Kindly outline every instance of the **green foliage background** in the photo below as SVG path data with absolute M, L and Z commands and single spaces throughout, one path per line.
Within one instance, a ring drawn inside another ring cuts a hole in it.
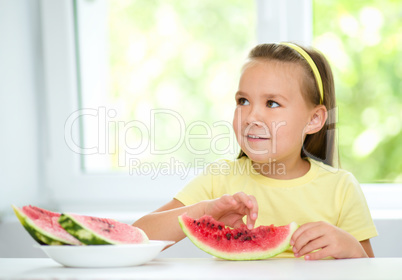
M 127 120 L 141 120 L 147 124 L 150 110 L 157 108 L 165 108 L 179 113 L 185 121 L 187 127 L 201 121 L 213 128 L 210 139 L 189 141 L 192 147 L 206 152 L 198 155 L 189 151 L 188 147 L 184 144 L 172 154 L 160 155 L 145 153 L 135 156 L 144 161 L 165 162 L 172 157 L 183 162 L 193 163 L 196 158 L 202 157 L 207 163 L 222 157 L 235 158 L 238 151 L 233 134 L 227 127 L 212 127 L 217 121 L 225 121 L 230 125 L 235 105 L 234 96 L 237 86 L 240 69 L 248 52 L 256 43 L 256 8 L 254 0 L 204 0 L 200 1 L 114 0 L 109 2 L 111 84 L 109 102 Z M 329 58 L 335 75 L 339 118 L 338 127 L 340 156 L 342 167 L 353 172 L 360 182 L 402 182 L 402 81 L 402 4 L 396 0 L 315 0 L 314 5 L 314 45 Z M 174 119 L 160 116 L 155 127 L 154 147 L 161 150 L 174 146 L 180 129 Z M 150 140 L 132 129 L 127 139 L 133 142 Z M 196 124 L 187 135 L 207 134 L 206 128 Z M 211 149 L 211 138 L 224 133 L 227 137 L 216 142 L 215 150 Z M 113 166 L 117 167 L 117 157 L 112 155 Z
M 314 45 L 327 55 L 331 63 L 335 78 L 339 117 L 339 141 L 340 155 L 342 167 L 353 172 L 360 182 L 402 182 L 402 48 L 402 6 L 400 1 L 392 0 L 339 1 L 325 0 L 315 0 L 314 5 Z
M 154 139 L 148 139 L 134 130 L 130 130 L 127 139 L 136 146 L 135 142 L 148 141 L 157 151 L 166 151 L 173 147 L 180 141 L 179 136 L 183 132 L 176 118 L 166 114 L 156 115 L 154 124 L 149 121 L 150 110 L 163 108 L 179 114 L 186 124 L 186 142 L 169 154 L 156 154 L 148 151 L 134 156 L 144 162 L 164 163 L 169 161 L 172 157 L 181 162 L 194 166 L 196 160 L 201 159 L 206 164 L 220 158 L 235 158 L 239 152 L 231 127 L 235 103 L 234 95 L 236 91 L 241 67 L 250 48 L 255 45 L 255 4 L 253 0 L 213 0 L 191 1 L 171 0 L 167 1 L 137 0 L 130 1 L 122 0 L 109 1 L 110 51 L 111 95 L 108 103 L 119 111 L 125 120 L 140 120 L 153 130 L 155 134 Z M 117 167 L 117 152 L 113 159 L 113 166 Z

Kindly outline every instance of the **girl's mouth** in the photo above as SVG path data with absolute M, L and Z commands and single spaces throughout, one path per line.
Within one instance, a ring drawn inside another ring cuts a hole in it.
M 254 142 L 266 140 L 268 140 L 271 138 L 264 136 L 262 136 L 250 134 L 246 136 L 248 140 L 249 141 Z

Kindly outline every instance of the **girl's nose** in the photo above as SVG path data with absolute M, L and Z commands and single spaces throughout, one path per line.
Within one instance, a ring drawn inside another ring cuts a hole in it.
M 254 126 L 261 127 L 265 127 L 265 124 L 263 122 L 259 121 L 250 121 L 252 122 L 247 122 L 248 127 L 249 126 L 253 125 Z
M 264 123 L 261 114 L 261 110 L 257 107 L 252 107 L 250 111 L 246 117 L 246 124 L 249 125 L 253 124 L 259 126 L 263 126 Z

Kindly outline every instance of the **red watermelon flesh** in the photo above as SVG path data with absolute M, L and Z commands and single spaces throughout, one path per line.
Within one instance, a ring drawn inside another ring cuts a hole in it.
M 140 229 L 131 225 L 119 222 L 113 219 L 102 218 L 68 213 L 64 213 L 58 221 L 64 229 L 83 243 L 88 245 L 103 244 L 141 244 L 149 242 L 147 235 Z
M 26 217 L 19 217 L 20 220 L 25 218 L 25 220 L 21 222 L 31 235 L 34 239 L 41 243 L 44 243 L 49 245 L 58 244 L 58 243 L 63 244 L 79 245 L 82 244 L 59 225 L 58 220 L 61 214 L 54 212 L 49 211 L 38 207 L 29 205 L 30 206 L 25 206 L 21 209 L 14 207 L 16 214 L 19 213 Z
M 284 226 L 275 227 L 274 225 L 266 226 L 261 226 L 250 230 L 244 225 L 235 229 L 227 227 L 221 222 L 216 221 L 210 216 L 206 215 L 198 219 L 194 219 L 185 215 L 179 216 L 179 222 L 184 232 L 195 245 L 208 253 L 220 258 L 232 260 L 246 260 L 265 259 L 276 255 L 284 251 L 290 247 L 290 238 L 298 226 L 295 222 Z

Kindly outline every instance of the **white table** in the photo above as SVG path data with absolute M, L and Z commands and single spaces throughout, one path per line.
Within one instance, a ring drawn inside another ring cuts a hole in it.
M 260 261 L 227 261 L 211 258 L 189 259 L 157 259 L 141 266 L 117 268 L 99 268 L 95 269 L 85 268 L 70 268 L 64 267 L 47 258 L 2 258 L 0 262 L 0 279 L 221 279 L 317 279 L 321 280 L 328 279 L 402 279 L 402 258 L 351 259 L 347 260 L 335 260 L 305 261 L 301 259 L 272 259 Z

